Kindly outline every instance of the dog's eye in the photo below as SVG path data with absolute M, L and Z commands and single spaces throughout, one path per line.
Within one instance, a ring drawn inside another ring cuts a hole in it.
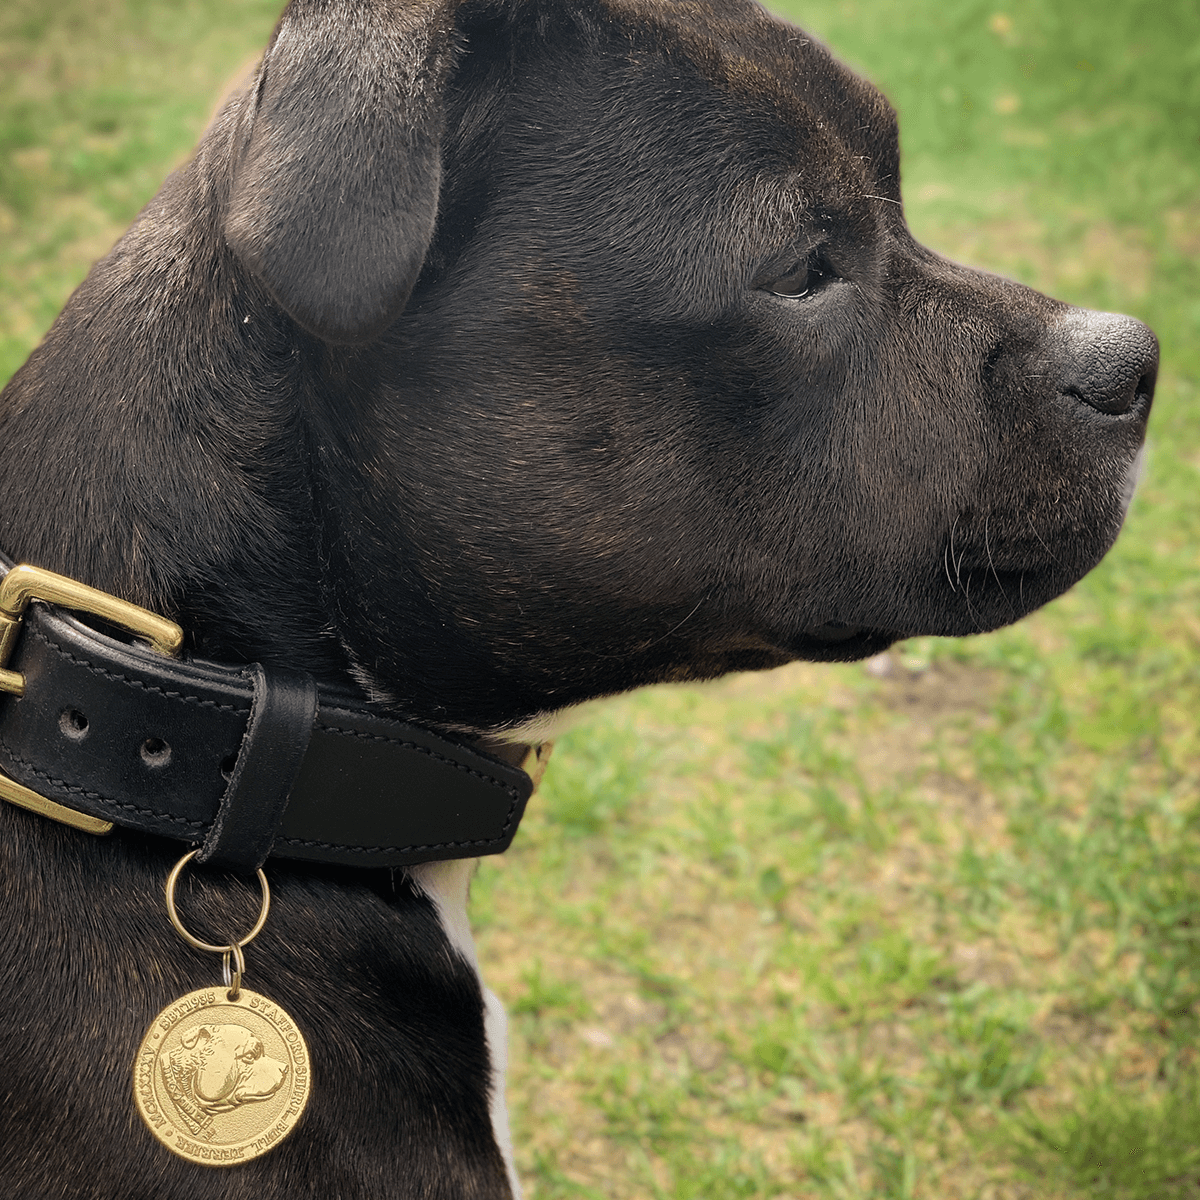
M 809 294 L 831 277 L 832 273 L 819 258 L 808 258 L 781 274 L 771 273 L 760 278 L 756 284 L 758 288 L 785 299 L 800 299 Z
M 811 290 L 813 272 L 807 262 L 799 265 L 786 275 L 773 279 L 764 287 L 773 294 L 784 298 L 795 299 L 801 298 Z

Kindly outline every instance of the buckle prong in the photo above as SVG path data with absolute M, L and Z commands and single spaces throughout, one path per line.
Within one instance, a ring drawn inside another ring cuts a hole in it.
M 178 624 L 141 607 L 64 576 L 22 563 L 10 570 L 0 583 L 0 691 L 19 697 L 25 692 L 25 678 L 21 673 L 9 669 L 8 664 L 15 647 L 24 614 L 30 602 L 36 600 L 96 616 L 148 642 L 155 651 L 176 658 L 182 649 L 184 631 Z M 111 831 L 112 823 L 83 814 L 46 798 L 0 773 L 0 798 L 90 833 L 102 834 Z

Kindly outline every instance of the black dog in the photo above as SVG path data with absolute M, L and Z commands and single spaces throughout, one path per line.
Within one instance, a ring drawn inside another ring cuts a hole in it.
M 858 659 L 911 634 L 968 634 L 1009 623 L 1062 592 L 1099 561 L 1122 525 L 1151 400 L 1158 345 L 1137 321 L 1070 308 L 1014 284 L 951 264 L 916 244 L 903 224 L 895 117 L 882 97 L 809 40 L 742 0 L 468 0 L 460 5 L 379 0 L 292 0 L 250 89 L 228 105 L 195 152 L 75 294 L 0 405 L 0 545 L 13 559 L 58 571 L 177 619 L 196 657 L 303 671 L 324 686 L 352 687 L 361 707 L 460 738 L 505 734 L 582 700 L 647 684 L 810 660 Z M 463 913 L 470 860 L 375 871 L 271 859 L 274 911 L 251 955 L 254 984 L 286 1005 L 310 1041 L 314 1096 L 290 1141 L 248 1164 L 213 1170 L 167 1153 L 135 1119 L 128 1072 L 154 1013 L 214 974 L 166 925 L 161 885 L 181 843 L 126 830 L 98 840 L 3 804 L 4 1106 L 0 1190 L 12 1197 L 502 1197 L 510 1194 L 502 1097 L 503 1019 L 479 984 Z M 197 925 L 240 929 L 244 895 L 196 876 Z M 91 801 L 60 769 L 34 770 L 67 803 Z M 85 719 L 63 708 L 63 745 L 88 733 Z M 24 760 L 1 735 L 4 770 L 19 775 Z M 37 699 L 6 700 L 18 724 Z

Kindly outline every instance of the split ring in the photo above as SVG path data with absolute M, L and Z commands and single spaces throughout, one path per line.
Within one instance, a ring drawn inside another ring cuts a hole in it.
M 222 968 L 224 985 L 228 990 L 227 995 L 230 1000 L 236 1000 L 240 991 L 241 980 L 245 970 L 245 960 L 240 944 L 233 943 L 224 951 Z
M 261 910 L 258 919 L 248 934 L 237 942 L 219 945 L 203 942 L 190 933 L 183 925 L 175 906 L 175 888 L 182 870 L 197 852 L 193 850 L 184 855 L 171 871 L 166 884 L 166 903 L 170 919 L 175 929 L 188 944 L 195 948 L 215 953 L 228 954 L 232 947 L 239 949 L 253 940 L 263 928 L 267 919 L 270 903 L 270 894 L 267 880 L 262 868 L 257 868 L 257 874 L 262 892 Z

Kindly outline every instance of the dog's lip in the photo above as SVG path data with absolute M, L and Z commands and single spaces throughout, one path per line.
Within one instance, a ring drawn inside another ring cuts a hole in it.
M 819 625 L 805 629 L 804 635 L 817 641 L 824 642 L 839 642 L 848 640 L 865 632 L 863 627 L 851 625 L 840 621 L 828 621 Z
M 836 620 L 830 620 L 806 627 L 788 643 L 789 656 L 811 661 L 848 662 L 872 656 L 908 635 L 866 626 L 859 626 Z

